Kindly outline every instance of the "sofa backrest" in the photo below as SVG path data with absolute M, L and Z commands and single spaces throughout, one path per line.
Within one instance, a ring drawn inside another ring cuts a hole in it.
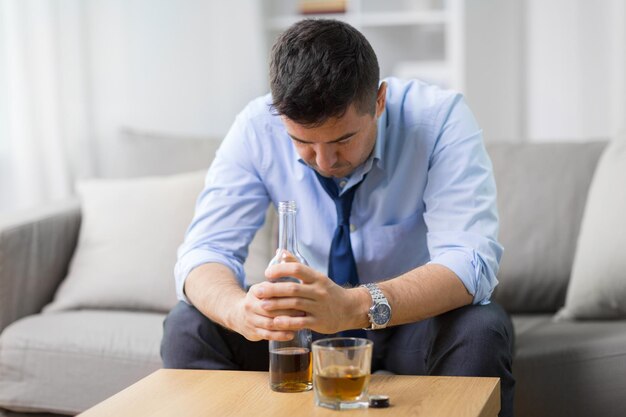
M 563 305 L 570 275 L 581 221 L 589 188 L 598 160 L 607 142 L 580 142 L 527 144 L 493 143 L 486 145 L 493 163 L 498 193 L 498 205 L 500 217 L 500 232 L 499 239 L 505 250 L 500 266 L 498 277 L 500 282 L 493 297 L 510 313 L 531 313 L 554 312 Z

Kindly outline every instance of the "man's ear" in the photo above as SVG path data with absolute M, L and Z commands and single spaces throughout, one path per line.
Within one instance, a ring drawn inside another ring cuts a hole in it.
M 376 105 L 376 118 L 380 117 L 381 116 L 385 108 L 386 98 L 387 82 L 382 82 L 380 86 L 377 94 Z

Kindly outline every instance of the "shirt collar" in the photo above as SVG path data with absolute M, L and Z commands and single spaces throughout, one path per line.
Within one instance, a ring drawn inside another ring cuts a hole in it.
M 373 153 L 373 157 L 378 167 L 382 170 L 384 170 L 384 160 L 383 155 L 387 134 L 386 136 L 387 122 L 387 109 L 385 108 L 383 112 L 379 118 L 377 122 L 377 137 L 375 147 Z

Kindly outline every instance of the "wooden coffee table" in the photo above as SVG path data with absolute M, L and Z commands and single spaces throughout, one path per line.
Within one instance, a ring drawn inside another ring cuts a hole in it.
M 391 407 L 384 409 L 367 409 L 344 411 L 336 411 L 314 406 L 313 391 L 302 393 L 277 393 L 270 390 L 268 382 L 268 372 L 185 370 L 169 370 L 161 369 L 83 413 L 81 417 L 129 416 L 138 417 L 181 416 L 190 417 L 235 416 L 274 417 L 319 416 L 404 416 L 496 417 L 500 409 L 500 387 L 499 378 L 372 375 L 369 394 L 386 394 L 390 396 Z

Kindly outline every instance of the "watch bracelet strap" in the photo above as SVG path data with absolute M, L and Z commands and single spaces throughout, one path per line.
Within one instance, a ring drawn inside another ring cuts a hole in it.
M 386 298 L 380 289 L 377 284 L 371 283 L 369 284 L 362 285 L 365 286 L 369 291 L 372 297 L 374 305 L 376 303 L 383 302 L 387 303 L 387 299 Z

